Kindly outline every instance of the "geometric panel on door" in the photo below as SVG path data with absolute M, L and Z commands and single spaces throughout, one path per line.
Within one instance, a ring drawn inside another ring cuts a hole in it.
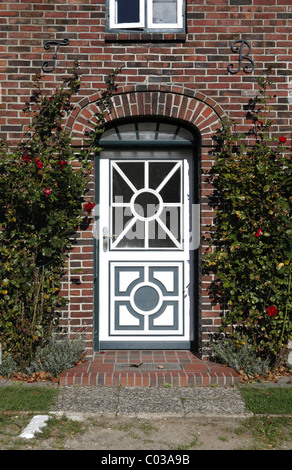
M 183 310 L 183 261 L 171 262 L 115 262 L 110 263 L 110 321 L 110 335 L 139 335 L 144 336 L 163 335 L 180 336 L 184 333 Z
M 112 183 L 110 187 L 111 193 L 110 197 L 111 205 L 111 228 L 114 236 L 110 243 L 111 249 L 142 250 L 146 249 L 169 250 L 182 250 L 183 196 L 183 160 L 167 161 L 153 161 L 149 160 L 137 161 L 123 161 L 111 161 L 111 167 L 110 174 Z

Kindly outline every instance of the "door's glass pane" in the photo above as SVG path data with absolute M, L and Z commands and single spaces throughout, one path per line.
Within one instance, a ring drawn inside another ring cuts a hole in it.
M 143 221 L 137 220 L 131 225 L 132 217 L 130 217 L 129 224 L 129 228 L 120 239 L 118 239 L 116 243 L 115 248 L 127 248 L 131 249 L 136 248 L 145 248 L 145 225 Z
M 172 125 L 164 123 L 159 123 L 159 127 L 158 140 L 174 140 L 177 129 L 177 126 Z
M 168 180 L 164 185 L 160 191 L 159 190 L 160 195 L 165 203 L 177 203 L 181 202 L 181 171 L 180 166 L 175 172 Z
M 175 140 L 184 141 L 193 141 L 193 138 L 191 133 L 187 130 L 183 128 L 180 128 L 178 131 L 177 136 L 176 134 Z
M 112 231 L 114 235 L 114 237 L 113 241 L 115 242 L 123 231 L 129 222 L 133 219 L 133 215 L 129 208 L 125 207 L 113 207 L 112 210 Z M 131 239 L 133 238 L 132 236 Z
M 146 190 L 138 194 L 134 201 L 134 210 L 138 216 L 139 216 L 145 219 L 152 217 L 156 214 L 159 208 L 159 202 L 158 197 L 154 194 Z
M 154 221 L 149 222 L 149 248 L 178 248 L 177 244 L 175 242 L 165 231 L 157 221 L 158 220 L 154 220 Z
M 177 19 L 177 0 L 153 0 L 153 23 L 156 24 L 175 24 L 178 22 Z
M 107 130 L 102 133 L 101 140 L 104 141 L 115 141 L 119 140 L 116 127 L 111 129 Z
M 152 141 L 160 140 L 164 141 L 167 140 L 171 141 L 176 140 L 191 142 L 193 141 L 193 137 L 190 131 L 176 125 L 165 123 L 144 122 L 140 123 L 136 123 L 124 124 L 110 130 L 106 130 L 101 136 L 100 142 L 114 141 L 121 140 L 125 141 L 142 140 L 154 140 Z
M 137 126 L 138 135 L 138 139 L 141 140 L 156 140 L 157 123 L 153 123 L 149 122 L 150 123 L 142 123 L 142 125 L 141 126 L 139 122 Z
M 116 0 L 117 12 L 117 23 L 138 23 L 140 20 L 140 0 Z
M 182 172 L 183 164 L 182 160 L 154 160 L 147 159 L 138 161 L 120 160 L 112 161 L 112 195 L 111 222 L 112 232 L 115 236 L 111 244 L 111 249 L 162 249 L 181 249 L 182 235 L 181 231 L 182 221 Z
M 172 162 L 163 161 L 161 162 L 150 162 L 149 165 L 149 187 L 155 190 L 155 189 L 159 187 L 159 186 L 176 164 Z
M 136 125 L 133 123 L 129 124 L 125 124 L 118 127 L 118 131 L 120 140 L 132 141 L 137 139 L 137 134 Z
M 112 190 L 113 198 L 113 203 L 118 202 L 130 202 L 130 200 L 134 193 L 133 190 L 121 175 L 116 169 L 113 169 L 113 192 Z
M 181 240 L 181 206 L 165 206 L 159 218 L 160 222 L 159 240 L 165 238 L 165 233 L 170 233 L 174 241 L 175 238 L 180 244 Z
M 144 163 L 142 162 L 119 162 L 117 165 L 122 171 L 126 178 L 130 179 L 129 180 L 134 186 L 137 190 L 142 189 L 144 186 Z

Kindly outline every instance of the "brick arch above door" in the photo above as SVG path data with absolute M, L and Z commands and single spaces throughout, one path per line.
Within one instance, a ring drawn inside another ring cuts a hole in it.
M 212 137 L 217 129 L 221 126 L 221 121 L 225 114 L 221 107 L 211 98 L 200 92 L 184 88 L 167 86 L 146 88 L 142 90 L 128 87 L 122 88 L 113 97 L 111 111 L 106 117 L 107 122 L 118 119 L 139 116 L 158 116 L 168 118 L 175 118 L 189 123 L 193 125 L 199 130 L 201 137 L 201 144 L 205 146 L 212 145 Z M 97 93 L 82 99 L 76 105 L 66 124 L 67 129 L 72 133 L 73 141 L 73 145 L 80 145 L 84 144 L 84 140 L 85 132 L 90 132 L 92 129 L 90 122 L 94 123 L 96 119 L 95 116 L 99 110 L 97 104 L 101 94 Z

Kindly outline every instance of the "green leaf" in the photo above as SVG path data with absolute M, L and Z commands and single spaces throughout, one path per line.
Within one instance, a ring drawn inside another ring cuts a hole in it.
M 53 249 L 51 248 L 45 247 L 45 249 L 44 247 L 42 251 L 43 255 L 43 256 L 50 257 L 52 255 L 53 251 Z

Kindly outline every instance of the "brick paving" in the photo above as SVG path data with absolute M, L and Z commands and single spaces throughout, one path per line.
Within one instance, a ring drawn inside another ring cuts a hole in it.
M 102 351 L 95 354 L 94 358 L 63 372 L 60 377 L 60 385 L 102 386 L 143 387 L 164 387 L 168 385 L 179 387 L 203 386 L 212 385 L 231 385 L 239 382 L 239 375 L 232 369 L 210 361 L 201 360 L 190 351 L 162 350 L 142 351 L 130 350 L 122 351 Z

